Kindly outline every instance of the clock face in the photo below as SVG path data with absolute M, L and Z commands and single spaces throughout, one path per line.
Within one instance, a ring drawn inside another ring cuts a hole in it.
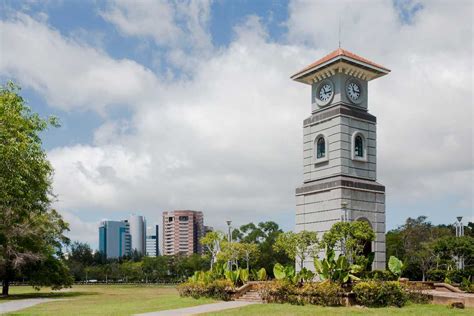
M 355 82 L 349 82 L 346 87 L 346 92 L 348 97 L 354 102 L 360 101 L 359 100 L 361 96 L 361 87 Z
M 331 85 L 326 83 L 327 84 L 323 84 L 319 91 L 319 98 L 322 102 L 326 102 L 329 101 L 333 94 L 333 89 Z

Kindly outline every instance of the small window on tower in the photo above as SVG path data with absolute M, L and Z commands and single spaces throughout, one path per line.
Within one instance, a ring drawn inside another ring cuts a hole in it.
M 325 141 L 324 137 L 322 136 L 318 138 L 317 143 L 317 159 L 324 158 L 326 154 Z
M 313 145 L 314 145 L 313 149 L 314 151 L 312 156 L 313 156 L 314 163 L 317 164 L 328 161 L 328 141 L 325 135 L 324 134 L 320 134 L 315 137 Z
M 355 138 L 354 151 L 356 157 L 364 157 L 364 153 L 363 140 L 361 136 L 359 135 L 358 134 Z
M 354 160 L 366 162 L 367 160 L 367 144 L 366 137 L 362 132 L 358 131 L 357 131 L 353 133 L 352 138 L 352 159 Z

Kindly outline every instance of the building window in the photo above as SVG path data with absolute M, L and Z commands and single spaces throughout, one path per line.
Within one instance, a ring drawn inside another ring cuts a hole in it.
M 319 134 L 315 137 L 314 141 L 313 146 L 314 144 L 313 151 L 314 149 L 313 155 L 313 159 L 315 164 L 317 164 L 328 161 L 328 141 L 327 137 L 323 134 Z
M 367 160 L 367 144 L 366 135 L 359 131 L 357 131 L 352 134 L 352 141 L 351 145 L 352 159 L 358 161 L 366 162 Z
M 179 221 L 188 221 L 189 217 L 188 219 L 188 216 L 179 216 Z
M 355 138 L 354 147 L 354 152 L 356 157 L 364 157 L 364 151 L 363 140 L 361 136 L 359 135 L 358 134 Z
M 326 151 L 325 140 L 323 136 L 322 136 L 318 138 L 317 143 L 317 159 L 324 158 L 326 154 Z

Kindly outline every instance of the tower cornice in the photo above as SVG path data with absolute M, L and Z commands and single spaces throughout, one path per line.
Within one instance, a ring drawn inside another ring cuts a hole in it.
M 337 73 L 343 73 L 365 80 L 369 81 L 387 74 L 391 71 L 387 68 L 346 50 L 340 48 L 307 66 L 295 74 L 291 76 L 293 80 L 307 84 L 311 84 L 325 79 Z

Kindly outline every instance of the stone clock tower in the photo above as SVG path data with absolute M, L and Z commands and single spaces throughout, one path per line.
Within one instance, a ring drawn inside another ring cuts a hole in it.
M 375 251 L 373 269 L 385 269 L 385 187 L 376 181 L 376 117 L 368 113 L 368 81 L 388 74 L 390 70 L 345 50 L 338 49 L 308 66 L 291 77 L 293 80 L 310 85 L 312 110 L 311 115 L 303 121 L 303 151 L 304 183 L 296 189 L 296 232 L 305 230 L 318 232 L 320 238 L 335 222 L 365 220 L 371 225 L 376 235 L 376 239 L 367 251 Z M 304 263 L 308 269 L 314 270 L 312 259 Z

